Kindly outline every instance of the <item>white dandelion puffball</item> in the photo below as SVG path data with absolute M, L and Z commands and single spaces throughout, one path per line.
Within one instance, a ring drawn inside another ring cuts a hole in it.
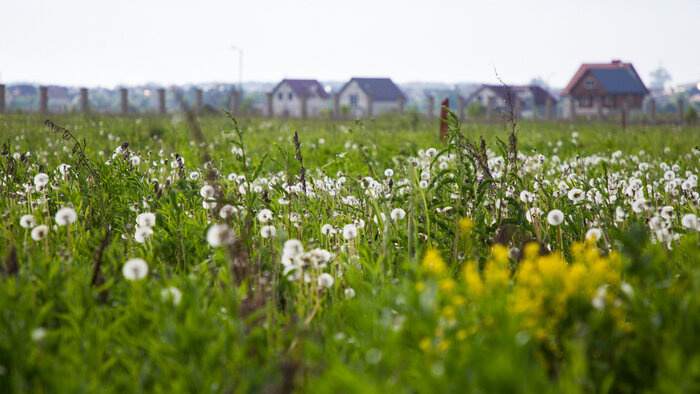
M 419 183 L 419 187 L 423 189 L 426 189 L 428 186 L 429 185 L 427 181 L 425 180 L 421 180 Z
M 26 228 L 32 228 L 36 226 L 36 220 L 34 216 L 32 215 L 24 215 L 20 218 L 19 222 L 21 227 Z
M 304 252 L 303 246 L 301 241 L 294 239 L 290 239 L 285 242 L 283 249 L 283 256 L 288 258 L 293 259 Z
M 156 216 L 154 213 L 146 212 L 138 215 L 136 219 L 136 224 L 140 227 L 150 227 L 148 228 L 155 226 L 156 222 Z
M 200 194 L 203 198 L 208 199 L 210 199 L 214 197 L 215 191 L 214 187 L 213 187 L 209 185 L 204 185 L 200 190 Z
M 49 181 L 49 177 L 47 174 L 43 173 L 38 173 L 34 178 L 34 183 L 37 188 L 38 189 L 42 188 L 47 185 Z
M 550 211 L 547 216 L 547 220 L 550 225 L 556 226 L 560 225 L 563 221 L 564 219 L 564 215 L 562 211 L 557 209 L 553 209 L 555 210 Z
M 322 289 L 326 289 L 331 287 L 332 285 L 333 287 L 334 279 L 330 274 L 326 273 L 322 273 L 318 278 L 318 284 Z
M 357 237 L 358 233 L 357 227 L 353 224 L 348 224 L 343 227 L 342 236 L 347 240 L 351 240 Z
M 134 258 L 127 261 L 124 265 L 122 269 L 123 276 L 128 280 L 140 280 L 147 276 L 148 272 L 148 265 L 144 259 L 138 258 Z
M 176 287 L 171 286 L 161 290 L 161 296 L 164 301 L 169 301 L 176 305 L 180 303 L 182 296 L 182 292 Z
M 153 230 L 149 227 L 137 227 L 135 231 L 134 238 L 136 242 L 141 243 L 145 243 L 146 239 L 153 235 Z
M 392 219 L 392 220 L 396 221 L 401 220 L 405 217 L 406 213 L 402 208 L 396 208 L 391 211 L 390 215 Z
M 141 162 L 141 160 L 139 156 L 131 156 L 129 160 L 131 165 L 135 166 L 139 166 Z
M 602 234 L 600 229 L 595 228 L 591 228 L 586 232 L 585 237 L 587 240 L 591 240 L 596 242 L 600 239 Z
M 31 232 L 31 237 L 36 241 L 38 241 L 44 238 L 45 238 L 49 231 L 48 227 L 45 225 L 40 225 L 35 227 L 34 227 Z
M 335 230 L 332 225 L 328 224 L 324 224 L 321 228 L 321 233 L 325 235 L 330 235 L 335 233 Z
M 585 194 L 582 189 L 574 188 L 567 193 L 567 197 L 573 202 L 578 202 L 584 199 L 585 198 Z
M 354 297 L 355 296 L 355 292 L 354 289 L 350 288 L 346 288 L 344 291 L 345 297 L 349 299 Z
M 542 215 L 542 212 L 540 208 L 536 207 L 532 207 L 526 211 L 526 218 L 530 223 L 534 221 L 537 218 Z
M 698 230 L 698 220 L 695 214 L 685 214 L 681 219 L 681 223 L 684 228 L 692 230 Z
M 261 228 L 261 236 L 264 238 L 271 238 L 275 237 L 276 233 L 276 229 L 274 226 L 270 225 L 266 225 Z
M 220 209 L 220 210 L 219 214 L 221 218 L 226 219 L 230 217 L 237 212 L 237 210 L 234 206 L 227 204 Z
M 56 223 L 60 226 L 62 226 L 74 223 L 77 219 L 77 214 L 75 210 L 71 207 L 63 207 L 56 213 L 55 218 Z
M 268 209 L 262 209 L 257 215 L 258 220 L 262 223 L 266 223 L 272 219 L 273 217 L 273 213 Z
M 218 247 L 231 244 L 235 241 L 235 236 L 234 231 L 227 226 L 223 224 L 213 224 L 209 229 L 207 233 L 207 240 L 209 244 L 213 247 Z
M 384 175 L 387 177 L 392 177 L 394 175 L 394 171 L 392 169 L 388 168 L 384 171 Z

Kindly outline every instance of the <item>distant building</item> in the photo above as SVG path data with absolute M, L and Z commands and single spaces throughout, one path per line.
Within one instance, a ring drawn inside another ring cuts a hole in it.
M 353 116 L 360 116 L 375 115 L 382 112 L 393 111 L 400 112 L 403 108 L 406 97 L 390 78 L 353 78 L 342 87 L 338 94 L 339 106 L 349 108 Z
M 644 98 L 649 92 L 631 63 L 625 63 L 614 59 L 611 63 L 597 64 L 582 64 L 579 69 L 566 87 L 561 93 L 564 102 L 563 109 L 563 116 L 568 117 L 575 115 L 595 115 L 599 116 L 614 112 L 621 111 L 625 102 L 628 109 L 642 109 Z
M 510 110 L 510 106 L 508 102 L 508 89 L 510 89 L 510 100 L 513 106 L 514 111 L 519 111 L 519 117 L 524 118 L 546 117 L 546 113 L 547 99 L 551 100 L 551 105 L 553 109 L 556 105 L 557 100 L 546 90 L 539 86 L 510 86 L 507 88 L 502 85 L 482 85 L 465 100 L 465 105 L 470 106 L 479 103 L 484 106 L 488 105 L 489 99 L 492 98 L 495 111 L 505 111 Z
M 316 116 L 323 110 L 330 108 L 330 96 L 317 80 L 297 79 L 284 79 L 272 90 L 271 95 L 271 112 L 273 116 L 282 117 L 295 117 Z M 306 113 L 304 113 L 304 105 Z

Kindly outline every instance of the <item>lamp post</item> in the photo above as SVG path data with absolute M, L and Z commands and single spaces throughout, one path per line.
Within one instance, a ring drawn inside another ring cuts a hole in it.
M 242 67 L 243 61 L 242 63 L 243 55 L 243 49 L 235 46 L 231 46 L 231 49 L 235 50 L 238 52 L 239 62 L 239 73 L 238 88 L 239 94 L 242 100 Z

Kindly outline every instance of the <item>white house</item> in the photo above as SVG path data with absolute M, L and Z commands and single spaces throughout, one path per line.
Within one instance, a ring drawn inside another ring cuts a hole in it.
M 268 110 L 272 116 L 285 117 L 297 117 L 316 116 L 323 110 L 330 109 L 330 96 L 323 88 L 317 80 L 283 79 L 268 95 L 268 106 L 272 108 Z
M 469 96 L 466 101 L 466 105 L 469 106 L 479 103 L 484 106 L 488 105 L 490 99 L 493 100 L 493 109 L 497 111 L 509 111 L 508 97 L 509 93 L 514 112 L 519 110 L 519 117 L 524 118 L 540 118 L 547 116 L 547 103 L 549 100 L 550 113 L 556 105 L 556 100 L 549 92 L 542 88 L 534 85 L 528 86 L 513 86 L 508 89 L 502 85 L 483 85 Z
M 341 108 L 345 107 L 350 109 L 352 116 L 369 116 L 384 112 L 391 111 L 402 112 L 406 97 L 396 85 L 388 78 L 352 78 L 349 82 L 345 84 L 338 94 L 338 104 Z

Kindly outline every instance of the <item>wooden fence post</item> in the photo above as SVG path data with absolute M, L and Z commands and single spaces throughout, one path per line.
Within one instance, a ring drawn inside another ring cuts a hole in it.
M 273 105 L 273 92 L 270 92 L 266 93 L 266 113 L 267 117 L 271 118 L 274 116 Z
M 195 106 L 197 115 L 201 116 L 203 113 L 203 100 L 202 96 L 203 94 L 202 89 L 195 89 Z
M 239 106 L 239 92 L 235 90 L 231 92 L 231 111 L 233 115 L 238 116 Z
M 121 88 L 120 91 L 120 111 L 121 115 L 127 115 L 128 113 L 128 92 L 126 88 Z
M 4 84 L 0 84 L 0 113 L 4 113 L 5 111 L 5 86 Z
M 652 98 L 649 102 L 649 119 L 651 124 L 655 124 L 656 122 L 656 101 Z
M 432 118 L 434 115 L 434 101 L 435 99 L 433 95 L 429 95 L 428 98 L 428 103 L 426 115 L 427 118 Z
M 163 88 L 157 90 L 158 102 L 158 114 L 161 115 L 165 115 L 166 113 L 165 98 L 165 89 L 161 89 Z
M 547 97 L 545 103 L 545 118 L 549 121 L 551 121 L 553 117 L 553 100 L 549 97 Z
M 306 119 L 307 117 L 307 94 L 304 92 L 302 92 L 300 98 L 300 115 L 302 119 Z
M 397 111 L 398 115 L 403 115 L 404 110 L 405 100 L 403 96 L 399 96 L 397 99 Z
M 85 115 L 88 115 L 89 111 L 88 96 L 88 89 L 86 88 L 81 88 L 80 91 L 80 103 L 81 113 Z
M 339 93 L 334 93 L 333 96 L 333 118 L 335 119 L 339 119 L 340 117 L 340 107 L 339 100 L 340 102 L 340 97 Z
M 40 86 L 39 90 L 40 94 L 40 98 L 39 107 L 40 113 L 45 114 L 49 113 L 48 112 L 48 87 L 44 86 Z
M 372 116 L 373 114 L 373 98 L 372 94 L 367 93 L 367 103 L 368 101 L 367 108 L 367 116 L 368 118 Z

